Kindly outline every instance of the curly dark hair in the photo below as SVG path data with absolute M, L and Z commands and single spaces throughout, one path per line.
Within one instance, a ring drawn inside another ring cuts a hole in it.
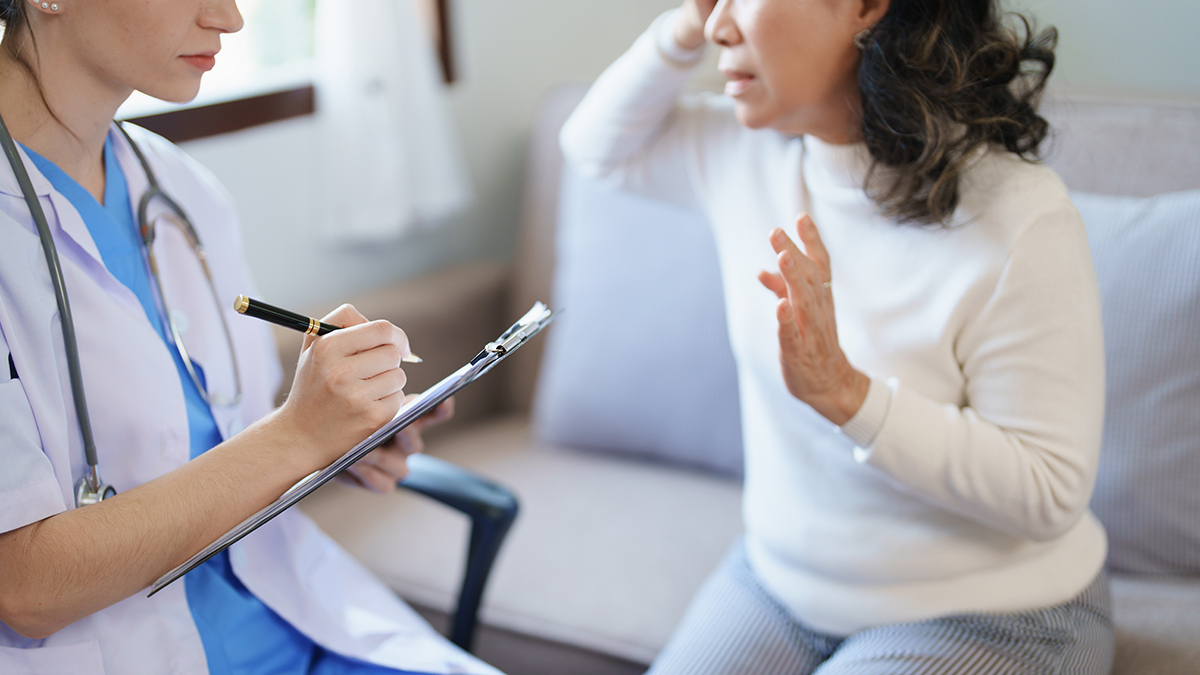
M 960 178 L 982 148 L 995 144 L 1031 162 L 1040 159 L 1038 148 L 1049 132 L 1049 124 L 1035 110 L 1055 62 L 1056 29 L 1049 28 L 1038 34 L 1026 17 L 1012 14 L 1012 27 L 1006 26 L 993 0 L 893 0 L 885 16 L 866 36 L 858 77 L 864 140 L 874 160 L 867 184 L 868 192 L 885 214 L 901 222 L 930 226 L 946 226 L 958 203 Z

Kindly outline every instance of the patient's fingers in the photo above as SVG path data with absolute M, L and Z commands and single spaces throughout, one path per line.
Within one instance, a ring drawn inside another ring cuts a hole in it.
M 802 214 L 797 223 L 797 232 L 805 247 L 805 255 L 812 260 L 819 272 L 819 279 L 822 283 L 830 281 L 832 277 L 831 272 L 830 258 L 821 238 L 817 227 L 808 214 Z
M 787 297 L 787 286 L 781 274 L 768 272 L 764 270 L 759 272 L 757 277 L 760 283 L 775 294 L 778 298 L 782 299 Z

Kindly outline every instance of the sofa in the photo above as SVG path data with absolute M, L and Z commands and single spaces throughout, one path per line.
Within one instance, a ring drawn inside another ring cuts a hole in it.
M 419 390 L 456 368 L 540 298 L 566 311 L 547 331 L 458 396 L 457 418 L 427 436 L 427 454 L 493 481 L 515 495 L 521 507 L 487 581 L 472 651 L 512 675 L 642 673 L 673 631 L 691 596 L 741 531 L 740 442 L 732 368 L 719 292 L 713 292 L 715 256 L 705 228 L 687 227 L 687 215 L 587 184 L 562 166 L 557 131 L 587 88 L 573 83 L 551 90 L 538 109 L 528 148 L 520 229 L 512 262 L 475 261 L 349 299 L 367 316 L 387 318 L 403 328 L 426 363 L 408 368 L 410 390 Z M 1093 507 L 1109 529 L 1118 644 L 1114 674 L 1200 674 L 1200 307 L 1200 192 L 1200 104 L 1060 98 L 1044 108 L 1057 130 L 1048 160 L 1074 192 L 1092 237 L 1104 303 L 1109 382 L 1104 451 Z M 301 503 L 303 510 L 437 627 L 448 630 L 464 571 L 470 520 L 408 490 L 380 496 L 331 482 Z M 674 237 L 684 230 L 701 234 L 685 246 L 696 272 L 686 283 L 648 284 L 658 241 L 598 242 L 587 235 L 611 224 L 616 237 Z M 284 364 L 294 362 L 298 336 L 278 333 Z M 1143 219 L 1166 213 L 1176 229 L 1144 232 Z M 641 226 L 647 222 L 667 223 L 665 231 Z

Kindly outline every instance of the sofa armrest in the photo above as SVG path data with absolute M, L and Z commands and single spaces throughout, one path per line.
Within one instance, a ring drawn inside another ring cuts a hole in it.
M 372 319 L 387 319 L 405 331 L 413 350 L 424 359 L 424 363 L 404 367 L 409 381 L 404 390 L 419 393 L 457 369 L 510 324 L 513 319 L 506 316 L 509 280 L 508 264 L 492 261 L 475 261 L 454 266 L 366 293 L 357 294 L 321 306 L 301 308 L 311 316 L 322 317 L 343 301 L 352 304 L 364 315 Z M 505 380 L 510 369 L 500 367 L 456 395 L 456 414 L 452 420 L 429 431 L 428 436 L 433 437 L 504 410 L 503 394 L 509 389 Z M 283 384 L 276 403 L 282 403 L 291 385 L 303 336 L 296 332 L 276 327 L 275 335 L 284 371 Z
M 472 524 L 464 574 L 459 589 L 458 603 L 453 615 L 450 640 L 465 650 L 470 651 L 483 592 L 498 551 L 519 511 L 518 500 L 509 489 L 489 481 L 456 465 L 427 455 L 417 454 L 408 459 L 409 476 L 398 485 L 438 501 L 467 515 Z

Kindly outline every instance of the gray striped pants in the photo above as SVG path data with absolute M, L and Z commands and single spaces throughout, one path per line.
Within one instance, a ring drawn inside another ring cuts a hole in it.
M 1108 675 L 1112 665 L 1114 642 L 1110 594 L 1107 577 L 1103 573 L 1077 597 L 1062 605 L 1020 613 L 966 614 L 915 622 L 878 626 L 844 637 L 818 633 L 799 622 L 761 586 L 750 567 L 740 540 L 697 594 L 675 632 L 646 675 L 952 675 L 981 673 L 1000 675 Z

